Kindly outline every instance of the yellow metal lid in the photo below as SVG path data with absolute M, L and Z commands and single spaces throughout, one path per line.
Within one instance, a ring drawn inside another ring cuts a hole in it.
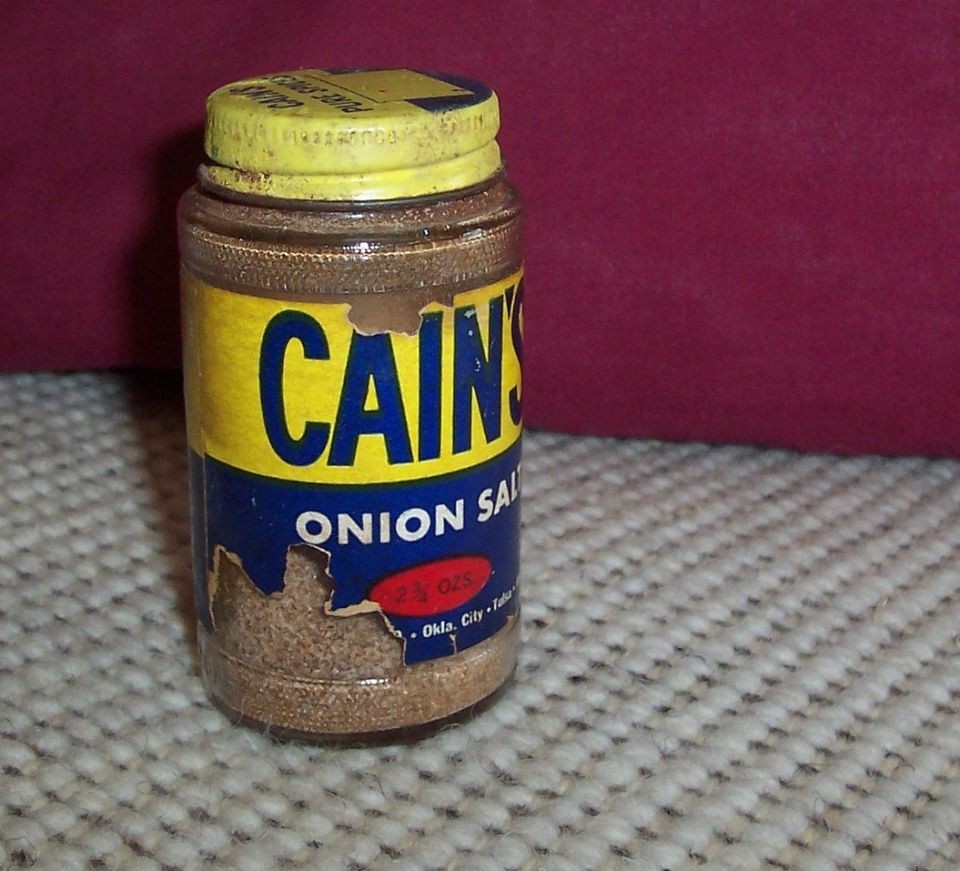
M 499 172 L 502 159 L 495 139 L 499 126 L 499 106 L 495 93 L 483 84 L 459 77 L 406 69 L 367 69 L 302 70 L 248 79 L 221 87 L 208 97 L 205 148 L 214 164 L 204 168 L 210 182 L 235 191 L 288 199 L 328 201 L 373 201 L 423 196 L 470 187 Z

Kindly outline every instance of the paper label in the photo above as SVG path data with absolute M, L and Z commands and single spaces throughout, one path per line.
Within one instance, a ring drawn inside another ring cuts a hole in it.
M 207 591 L 218 550 L 234 559 L 266 596 L 282 589 L 287 549 L 298 544 L 325 550 L 334 584 L 330 615 L 378 609 L 404 643 L 407 664 L 449 655 L 482 641 L 503 627 L 518 605 L 522 326 L 523 289 L 519 271 L 501 282 L 457 295 L 449 306 L 434 302 L 422 309 L 419 329 L 411 335 L 394 332 L 360 333 L 349 320 L 349 303 L 294 302 L 226 291 L 187 275 L 184 282 L 185 370 L 194 511 L 194 563 L 201 620 L 209 621 Z

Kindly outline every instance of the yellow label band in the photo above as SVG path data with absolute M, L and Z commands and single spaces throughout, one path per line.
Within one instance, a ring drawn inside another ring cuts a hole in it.
M 194 450 L 248 473 L 295 481 L 334 484 L 368 484 L 417 480 L 458 472 L 498 456 L 518 440 L 521 430 L 522 288 L 520 271 L 497 283 L 457 295 L 450 306 L 433 303 L 423 308 L 420 329 L 413 335 L 386 332 L 370 335 L 358 333 L 348 318 L 349 303 L 292 302 L 245 295 L 217 288 L 188 275 L 184 283 L 185 364 L 189 438 Z

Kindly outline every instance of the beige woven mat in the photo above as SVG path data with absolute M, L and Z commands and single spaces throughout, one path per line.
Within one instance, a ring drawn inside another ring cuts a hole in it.
M 176 383 L 169 378 L 87 374 L 0 377 L 0 866 L 18 868 L 444 868 L 955 868 L 960 859 L 960 466 L 946 461 L 833 458 L 751 450 L 531 435 L 525 455 L 524 653 L 515 687 L 501 703 L 478 719 L 413 746 L 338 751 L 280 744 L 233 726 L 207 704 L 195 671 L 191 642 L 183 426 Z

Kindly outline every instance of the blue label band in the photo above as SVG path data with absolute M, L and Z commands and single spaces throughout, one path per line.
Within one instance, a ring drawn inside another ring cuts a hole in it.
M 191 450 L 190 459 L 196 592 L 200 620 L 211 630 L 208 579 L 219 548 L 234 557 L 264 596 L 282 590 L 287 550 L 296 544 L 317 547 L 329 555 L 328 571 L 335 584 L 330 604 L 332 615 L 358 607 L 377 607 L 405 643 L 405 662 L 409 664 L 449 655 L 478 643 L 498 631 L 518 609 L 518 595 L 521 445 L 519 440 L 499 456 L 465 470 L 425 480 L 371 484 L 322 484 L 297 482 L 251 474 Z

